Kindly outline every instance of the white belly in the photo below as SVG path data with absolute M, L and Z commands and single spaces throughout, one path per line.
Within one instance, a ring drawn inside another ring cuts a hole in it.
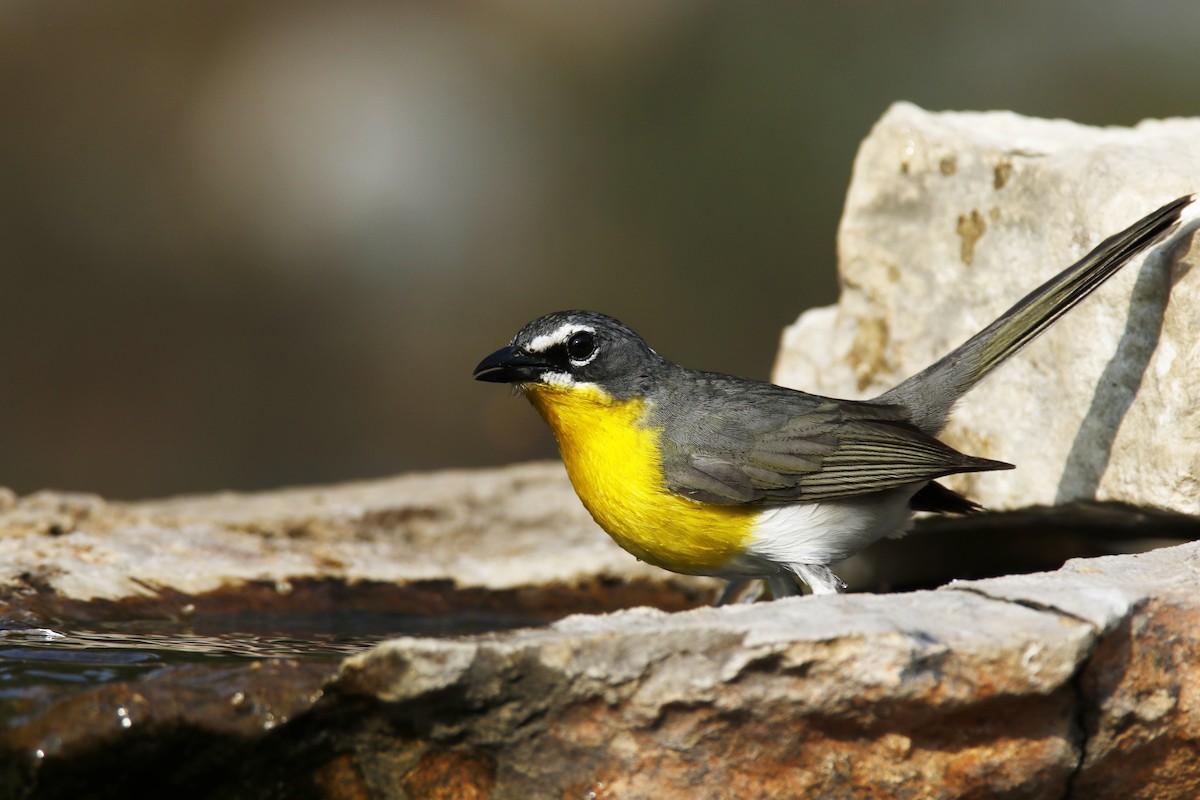
M 923 482 L 891 491 L 861 496 L 774 507 L 766 510 L 757 517 L 746 553 L 748 560 L 763 561 L 786 568 L 794 564 L 824 565 L 843 560 L 882 538 L 901 535 L 911 526 L 910 499 Z

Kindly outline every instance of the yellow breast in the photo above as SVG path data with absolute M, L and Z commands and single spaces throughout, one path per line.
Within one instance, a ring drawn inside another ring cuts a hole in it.
M 646 405 L 642 400 L 618 401 L 592 386 L 527 385 L 525 394 L 554 431 L 567 472 L 579 497 L 594 519 L 619 545 L 642 560 L 675 572 L 690 574 L 714 574 L 742 552 L 751 534 L 755 512 L 748 507 L 706 505 L 671 493 L 664 488 L 658 442 L 660 430 L 644 425 Z

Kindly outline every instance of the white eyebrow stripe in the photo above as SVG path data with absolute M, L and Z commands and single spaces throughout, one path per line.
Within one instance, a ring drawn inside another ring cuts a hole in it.
M 531 340 L 528 346 L 528 351 L 542 353 L 557 345 L 565 344 L 572 335 L 579 332 L 595 333 L 595 329 L 591 326 L 575 323 L 569 323 L 561 326 L 552 333 L 538 336 Z

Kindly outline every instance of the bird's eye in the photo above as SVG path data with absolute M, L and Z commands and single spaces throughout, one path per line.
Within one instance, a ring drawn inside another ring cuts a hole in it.
M 595 337 L 590 331 L 579 331 L 572 335 L 567 343 L 567 353 L 572 360 L 578 362 L 584 362 L 591 358 L 596 349 Z

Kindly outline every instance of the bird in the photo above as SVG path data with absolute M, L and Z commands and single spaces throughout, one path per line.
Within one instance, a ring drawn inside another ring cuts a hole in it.
M 957 400 L 1106 281 L 1126 263 L 1176 226 L 1192 194 L 1171 202 L 1097 245 L 1090 253 L 1024 297 L 1000 317 L 944 357 L 871 400 L 836 399 L 736 376 L 688 369 L 663 357 L 627 326 L 609 315 L 579 310 L 552 312 L 527 323 L 506 345 L 482 360 L 473 372 L 475 380 L 508 383 L 527 398 L 552 430 L 570 481 L 587 511 L 617 544 L 642 561 L 676 573 L 723 578 L 730 582 L 719 602 L 730 600 L 734 588 L 760 578 L 775 599 L 804 593 L 801 582 L 815 595 L 839 593 L 847 587 L 830 567 L 884 537 L 902 536 L 910 528 L 915 511 L 966 514 L 980 510 L 979 504 L 936 481 L 951 474 L 1013 469 L 1010 463 L 964 454 L 938 439 Z

